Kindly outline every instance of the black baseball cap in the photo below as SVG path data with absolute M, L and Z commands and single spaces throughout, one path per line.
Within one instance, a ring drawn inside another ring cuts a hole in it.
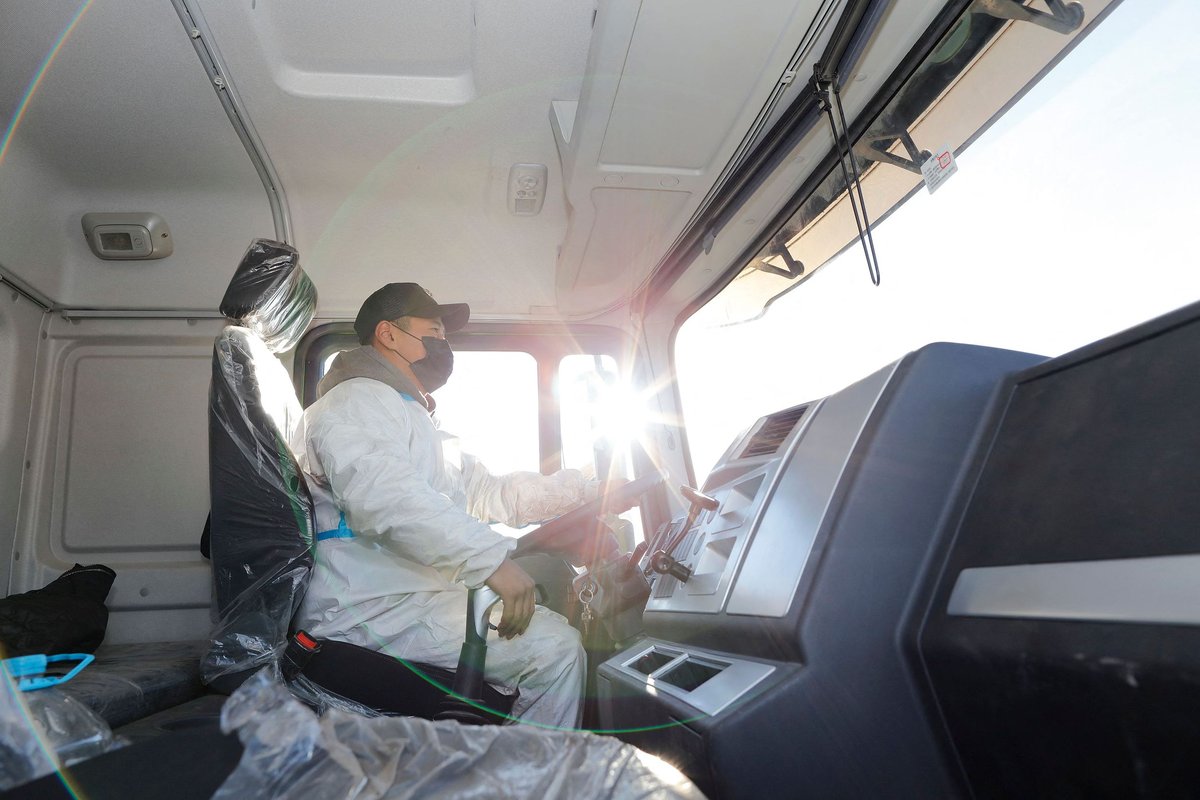
M 464 303 L 438 305 L 430 293 L 415 283 L 390 283 L 372 293 L 364 302 L 355 320 L 354 328 L 362 345 L 369 342 L 378 323 L 384 320 L 393 320 L 407 316 L 429 319 L 440 318 L 448 334 L 465 327 L 470 315 L 469 305 Z

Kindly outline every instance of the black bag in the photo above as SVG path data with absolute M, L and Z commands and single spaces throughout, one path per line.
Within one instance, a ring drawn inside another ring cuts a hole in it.
M 10 596 L 0 601 L 0 648 L 5 658 L 31 654 L 93 653 L 103 640 L 108 620 L 108 610 L 104 603 L 115 579 L 115 571 L 104 565 L 82 566 L 77 564 L 44 588 Z

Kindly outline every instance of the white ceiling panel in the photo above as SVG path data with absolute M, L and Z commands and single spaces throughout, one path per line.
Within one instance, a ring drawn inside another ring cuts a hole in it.
M 365 294 L 385 282 L 409 278 L 423 282 L 436 296 L 465 299 L 484 317 L 522 314 L 554 303 L 554 262 L 567 223 L 554 142 L 546 114 L 552 98 L 577 96 L 591 32 L 592 0 L 478 0 L 472 3 L 423 0 L 347 4 L 202 1 L 201 7 L 249 113 L 286 190 L 298 248 L 320 291 L 320 313 L 331 316 L 353 315 Z M 507 177 L 513 163 L 545 163 L 551 177 L 544 208 L 538 217 L 519 217 L 508 213 Z M 505 275 L 502 281 L 478 281 L 481 274 Z
M 237 260 L 252 236 L 273 234 L 268 202 L 259 178 L 207 80 L 172 4 L 153 0 L 106 0 L 102 2 L 46 0 L 26 6 L 19 14 L 5 12 L 0 31 L 0 105 L 15 122 L 0 167 L 0 207 L 13 210 L 0 225 L 0 266 L 60 305 L 79 308 L 214 308 Z M 161 261 L 116 264 L 94 258 L 85 244 L 79 217 L 89 211 L 155 211 L 165 218 L 176 242 L 175 254 Z

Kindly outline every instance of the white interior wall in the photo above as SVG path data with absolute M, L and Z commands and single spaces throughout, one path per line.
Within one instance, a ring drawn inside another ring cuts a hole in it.
M 44 298 L 56 302 L 65 292 L 63 269 L 71 243 L 64 233 L 64 226 L 55 222 L 58 215 L 51 211 L 72 193 L 59 174 L 50 167 L 36 149 L 29 147 L 22 141 L 12 141 L 0 166 L 0 252 L 0 267 L 27 286 L 31 286 Z M 82 240 L 82 228 L 78 237 Z
M 26 457 L 32 463 L 23 493 L 16 542 L 22 558 L 13 564 L 12 591 L 41 587 L 75 563 L 106 563 L 118 573 L 108 600 L 110 612 L 107 643 L 204 638 L 210 629 L 211 570 L 197 548 L 208 509 L 207 405 L 212 342 L 224 321 L 217 319 L 68 319 L 50 316 L 37 358 L 30 446 Z
M 45 167 L 34 152 L 13 147 L 0 171 L 0 266 L 55 305 L 70 308 L 215 310 L 236 264 L 253 238 L 274 236 L 270 210 L 259 184 L 247 183 L 229 192 L 209 187 L 184 186 L 131 190 L 119 187 L 83 189 L 64 183 L 56 172 Z M 105 261 L 90 253 L 79 220 L 89 211 L 149 210 L 161 215 L 170 227 L 176 253 L 164 259 L 141 261 Z
M 18 509 L 24 468 L 39 331 L 44 315 L 40 307 L 15 292 L 6 290 L 0 296 L 0 376 L 4 377 L 0 385 L 0 593 L 7 593 L 13 561 Z

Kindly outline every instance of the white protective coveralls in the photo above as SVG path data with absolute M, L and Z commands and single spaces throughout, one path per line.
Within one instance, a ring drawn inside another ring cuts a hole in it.
M 308 477 L 315 504 L 318 541 L 312 574 L 297 623 L 313 635 L 348 642 L 409 660 L 454 669 L 464 638 L 467 588 L 481 587 L 515 546 L 515 540 L 495 532 L 481 519 L 519 526 L 560 514 L 596 496 L 598 484 L 572 469 L 548 476 L 526 471 L 495 477 L 477 459 L 458 451 L 456 439 L 438 431 L 421 394 L 405 376 L 369 345 L 341 354 L 320 386 L 321 396 L 305 413 L 291 443 Z M 538 606 L 525 634 L 510 640 L 489 636 L 484 677 L 493 685 L 520 689 L 513 715 L 542 725 L 577 727 L 586 661 L 578 633 L 561 615 Z

